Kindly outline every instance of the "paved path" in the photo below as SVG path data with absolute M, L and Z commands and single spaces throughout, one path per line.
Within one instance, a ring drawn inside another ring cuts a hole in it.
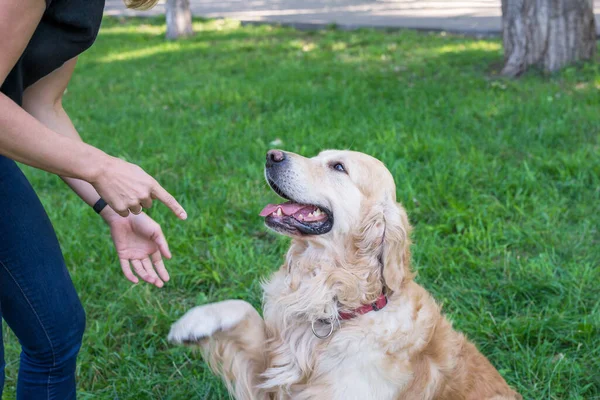
M 240 20 L 244 22 L 272 22 L 307 28 L 336 23 L 340 28 L 377 27 L 408 28 L 477 34 L 499 34 L 501 30 L 501 15 L 500 0 L 190 0 L 193 15 L 211 18 L 228 18 Z M 106 15 L 155 15 L 164 13 L 164 0 L 152 10 L 148 12 L 136 12 L 125 9 L 121 0 L 106 0 Z M 600 0 L 596 0 L 595 11 L 599 36 L 600 34 Z

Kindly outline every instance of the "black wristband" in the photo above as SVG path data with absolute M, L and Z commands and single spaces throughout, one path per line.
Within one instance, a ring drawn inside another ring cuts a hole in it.
M 100 198 L 93 206 L 94 211 L 99 214 L 107 205 L 106 201 L 102 198 Z

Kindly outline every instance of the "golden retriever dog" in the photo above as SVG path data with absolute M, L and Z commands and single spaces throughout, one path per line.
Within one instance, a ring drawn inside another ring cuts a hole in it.
M 284 263 L 263 285 L 264 297 L 263 318 L 247 301 L 229 300 L 193 308 L 172 326 L 168 339 L 173 343 L 199 346 L 204 357 L 214 372 L 222 377 L 233 397 L 246 400 L 287 399 L 361 400 L 424 399 L 504 400 L 520 399 L 491 364 L 464 335 L 454 330 L 430 294 L 414 280 L 410 267 L 410 227 L 405 210 L 397 203 L 394 179 L 383 163 L 365 154 L 349 151 L 324 151 L 312 159 L 287 152 L 272 150 L 267 153 L 265 176 L 272 189 L 288 202 L 277 205 L 267 205 L 261 213 L 268 228 L 293 238 Z

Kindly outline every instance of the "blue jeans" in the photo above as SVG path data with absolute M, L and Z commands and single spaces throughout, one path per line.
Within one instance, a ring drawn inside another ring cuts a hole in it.
M 17 400 L 42 400 L 49 399 L 64 400 L 75 399 L 75 376 L 76 360 L 85 327 L 85 314 L 66 268 L 59 244 L 50 221 L 32 187 L 14 161 L 0 155 L 0 314 L 18 338 L 22 348 L 17 386 Z M 4 382 L 4 348 L 0 334 L 0 399 Z

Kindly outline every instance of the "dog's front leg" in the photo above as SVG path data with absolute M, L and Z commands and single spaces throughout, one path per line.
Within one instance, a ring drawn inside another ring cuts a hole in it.
M 222 377 L 232 395 L 239 400 L 258 400 L 267 399 L 267 395 L 261 392 L 257 387 L 260 382 L 260 375 L 264 372 L 266 365 L 265 355 L 266 343 L 265 325 L 263 320 L 255 309 L 247 302 L 240 300 L 230 300 L 197 307 L 190 310 L 172 326 L 168 338 L 170 342 L 178 344 L 199 345 L 204 358 L 214 372 Z

